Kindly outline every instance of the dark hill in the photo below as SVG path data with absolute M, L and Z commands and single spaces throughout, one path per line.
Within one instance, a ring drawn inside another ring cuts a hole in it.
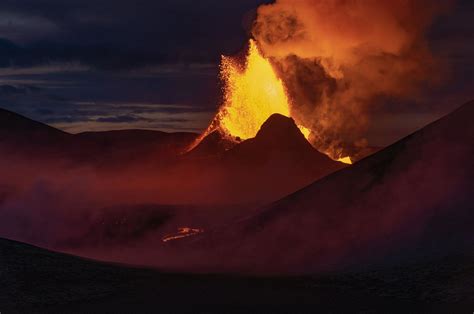
M 4 286 L 0 291 L 0 304 L 3 312 L 12 313 L 106 313 L 147 313 L 157 311 L 165 313 L 313 313 L 321 310 L 339 313 L 364 313 L 368 311 L 390 313 L 411 312 L 438 313 L 471 311 L 474 293 L 471 283 L 474 276 L 472 256 L 458 256 L 443 260 L 436 264 L 415 264 L 405 268 L 381 269 L 355 273 L 335 273 L 317 276 L 299 277 L 247 277 L 219 275 L 166 274 L 155 270 L 134 268 L 97 262 L 54 252 L 18 242 L 0 239 L 0 280 Z
M 225 157 L 230 160 L 241 163 L 262 163 L 269 160 L 280 163 L 282 167 L 289 165 L 295 167 L 299 166 L 305 168 L 307 172 L 320 171 L 320 173 L 315 176 L 320 177 L 336 170 L 345 167 L 342 163 L 334 161 L 327 156 L 316 150 L 305 138 L 292 119 L 278 114 L 273 114 L 262 126 L 255 138 L 247 140 L 238 145 L 227 153 Z
M 70 159 L 87 163 L 98 163 L 107 164 L 120 163 L 137 160 L 144 156 L 152 154 L 157 159 L 178 155 L 198 136 L 193 133 L 170 133 L 147 130 L 125 130 L 98 132 L 88 132 L 77 134 L 70 134 L 47 125 L 0 108 L 0 148 L 3 153 L 23 155 L 28 158 L 34 157 L 38 160 L 42 158 L 54 162 L 54 158 Z
M 474 154 L 474 102 L 469 102 L 454 112 L 383 150 L 347 168 L 326 177 L 293 194 L 259 210 L 257 214 L 210 236 L 214 244 L 219 243 L 235 255 L 236 266 L 249 271 L 312 272 L 323 269 L 362 265 L 373 263 L 399 263 L 449 254 L 453 252 L 474 252 L 474 202 L 471 195 L 474 190 L 474 164 L 471 159 Z
M 186 158 L 210 158 L 220 156 L 233 147 L 238 144 L 233 141 L 228 139 L 217 130 L 212 132 L 202 139 L 200 143 L 186 154 Z
M 0 144 L 30 145 L 43 144 L 41 145 L 49 144 L 53 144 L 71 137 L 71 135 L 42 123 L 32 120 L 20 115 L 4 109 L 0 109 Z

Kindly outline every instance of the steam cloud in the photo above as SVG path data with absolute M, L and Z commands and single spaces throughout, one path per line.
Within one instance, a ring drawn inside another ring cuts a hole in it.
M 319 150 L 327 153 L 334 158 L 356 155 L 368 145 L 364 135 L 370 120 L 369 108 L 381 97 L 395 97 L 401 99 L 414 95 L 426 83 L 435 82 L 439 76 L 437 69 L 438 63 L 429 49 L 425 35 L 434 18 L 449 5 L 448 1 L 410 0 L 390 1 L 368 0 L 278 0 L 273 4 L 260 6 L 252 32 L 263 53 L 270 58 L 285 84 L 292 102 L 292 115 L 298 123 L 312 130 L 310 140 Z

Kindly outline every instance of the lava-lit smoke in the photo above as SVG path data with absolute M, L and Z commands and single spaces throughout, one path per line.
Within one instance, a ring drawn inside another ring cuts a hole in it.
M 375 103 L 379 96 L 386 96 L 403 98 L 413 94 L 426 82 L 436 77 L 436 61 L 429 49 L 424 36 L 437 13 L 441 11 L 441 1 L 417 0 L 384 1 L 376 0 L 278 0 L 273 4 L 260 6 L 253 30 L 253 35 L 265 56 L 271 59 L 279 76 L 284 82 L 291 104 L 291 115 L 297 123 L 312 130 L 310 138 L 313 145 L 334 158 L 354 155 L 368 143 L 363 137 L 369 122 L 368 107 Z

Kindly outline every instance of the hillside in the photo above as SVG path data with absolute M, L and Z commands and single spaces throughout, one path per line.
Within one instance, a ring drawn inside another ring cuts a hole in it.
M 371 264 L 393 264 L 427 258 L 443 256 L 455 252 L 471 252 L 474 245 L 474 202 L 471 195 L 474 190 L 474 165 L 471 160 L 474 153 L 474 125 L 470 122 L 474 117 L 474 101 L 466 104 L 451 114 L 352 166 L 330 175 L 285 198 L 258 210 L 256 214 L 204 237 L 199 245 L 224 247 L 238 257 L 232 266 L 240 270 L 255 272 L 292 272 L 296 269 L 301 273 Z M 221 261 L 222 266 L 229 267 L 227 261 Z

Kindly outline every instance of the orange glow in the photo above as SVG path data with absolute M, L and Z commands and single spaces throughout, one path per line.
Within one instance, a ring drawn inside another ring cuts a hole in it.
M 222 56 L 221 69 L 221 77 L 224 82 L 224 101 L 213 121 L 206 131 L 192 144 L 188 151 L 197 146 L 206 136 L 217 129 L 225 136 L 233 140 L 239 139 L 244 140 L 255 137 L 263 123 L 273 114 L 280 114 L 287 117 L 291 117 L 290 104 L 283 82 L 277 76 L 270 61 L 263 56 L 254 40 L 250 40 L 246 60 L 243 66 L 236 60 L 230 57 Z M 305 137 L 309 138 L 311 130 L 303 126 L 297 125 Z
M 304 135 L 305 138 L 308 139 L 311 133 L 311 130 L 303 126 L 299 125 L 298 126 L 298 127 L 303 135 Z
M 352 164 L 352 161 L 350 157 L 344 157 L 337 160 L 337 161 L 347 164 Z
M 236 60 L 229 57 L 222 57 L 221 70 L 221 77 L 224 82 L 224 102 L 209 127 L 191 146 L 188 151 L 195 147 L 209 134 L 216 130 L 229 140 L 237 141 L 237 139 L 244 140 L 255 137 L 263 124 L 272 114 L 280 114 L 287 117 L 291 117 L 290 102 L 283 82 L 277 75 L 270 61 L 263 56 L 254 40 L 250 40 L 248 52 L 243 66 Z M 309 140 L 312 130 L 297 124 L 304 137 Z M 350 157 L 339 158 L 338 161 L 348 164 L 352 164 Z M 330 156 L 329 152 L 323 152 Z
M 178 232 L 174 234 L 167 235 L 161 239 L 164 243 L 169 241 L 176 240 L 196 235 L 205 231 L 203 229 L 184 227 L 180 227 L 182 228 L 178 228 Z
M 217 116 L 221 128 L 226 134 L 243 139 L 247 139 L 255 137 L 261 126 L 271 115 L 277 113 L 289 117 L 290 115 L 289 103 L 283 83 L 277 76 L 270 62 L 262 56 L 255 42 L 251 39 L 246 62 L 244 70 L 232 59 L 228 57 L 223 57 L 221 67 L 221 73 L 222 77 L 225 82 L 225 88 L 224 103 Z

